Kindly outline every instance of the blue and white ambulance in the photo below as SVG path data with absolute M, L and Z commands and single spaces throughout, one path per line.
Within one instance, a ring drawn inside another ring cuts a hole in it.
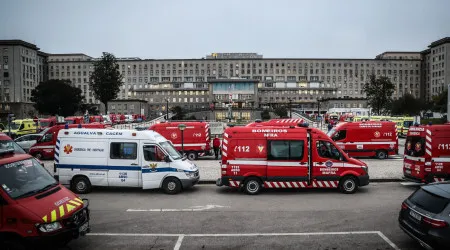
M 63 129 L 59 131 L 55 151 L 55 176 L 62 184 L 70 186 L 76 193 L 87 193 L 91 191 L 92 186 L 139 187 L 146 189 L 153 189 L 162 188 L 167 194 L 175 194 L 198 183 L 200 177 L 198 167 L 188 160 L 183 158 L 173 146 L 172 143 L 156 132 L 148 130 L 144 131 L 108 129 L 81 129 Z

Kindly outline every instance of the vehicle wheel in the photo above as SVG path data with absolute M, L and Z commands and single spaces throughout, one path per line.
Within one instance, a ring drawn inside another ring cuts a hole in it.
M 188 152 L 187 157 L 190 161 L 194 161 L 194 160 L 198 159 L 198 154 L 196 152 L 190 151 L 192 152 Z
M 346 194 L 351 194 L 355 193 L 358 188 L 358 185 L 355 177 L 351 176 L 345 176 L 340 180 L 339 187 L 341 191 L 342 192 Z
M 38 152 L 34 154 L 34 157 L 40 160 L 44 157 L 42 156 L 41 152 Z
M 262 185 L 259 179 L 255 177 L 250 177 L 245 181 L 244 190 L 247 194 L 254 195 L 258 194 L 261 190 L 262 189 Z
M 384 150 L 380 150 L 376 152 L 376 158 L 379 159 L 386 159 L 388 156 L 387 152 Z
M 75 178 L 74 179 L 72 182 L 72 189 L 75 193 L 82 194 L 86 194 L 90 192 L 91 192 L 91 184 L 88 178 L 83 176 L 79 176 Z
M 163 182 L 162 188 L 166 194 L 176 194 L 180 192 L 182 188 L 181 183 L 177 178 L 171 177 L 167 177 Z
M 28 248 L 18 239 L 7 239 L 3 241 L 2 242 L 2 249 L 7 250 L 25 250 Z

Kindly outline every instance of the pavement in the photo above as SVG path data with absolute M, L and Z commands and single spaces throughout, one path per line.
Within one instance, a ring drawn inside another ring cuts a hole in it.
M 326 250 L 359 249 L 406 249 L 417 250 L 422 248 L 398 227 L 397 217 L 402 201 L 418 187 L 404 186 L 399 183 L 373 183 L 360 189 L 355 194 L 347 195 L 340 193 L 336 190 L 267 190 L 256 196 L 250 196 L 231 188 L 208 185 L 198 185 L 177 195 L 167 195 L 157 190 L 95 188 L 92 193 L 81 196 L 90 200 L 91 218 L 91 233 L 72 242 L 64 249 L 118 249 L 122 250 L 133 249 L 290 249 L 321 249 Z

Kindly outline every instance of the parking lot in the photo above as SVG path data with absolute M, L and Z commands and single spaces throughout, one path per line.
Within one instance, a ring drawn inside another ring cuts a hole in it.
M 98 188 L 91 193 L 81 197 L 90 199 L 92 233 L 69 244 L 69 249 L 256 249 L 418 249 L 422 248 L 399 229 L 397 219 L 401 202 L 414 191 L 417 187 L 400 185 L 400 183 L 375 183 L 361 189 L 353 195 L 344 195 L 335 190 L 268 190 L 256 196 L 249 196 L 230 188 L 221 188 L 211 185 L 200 185 L 175 196 L 166 195 L 157 190 Z

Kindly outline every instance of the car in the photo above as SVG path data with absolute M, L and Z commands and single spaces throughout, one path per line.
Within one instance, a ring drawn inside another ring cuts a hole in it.
M 398 219 L 400 228 L 407 234 L 421 244 L 425 249 L 447 249 L 450 245 L 450 215 L 450 181 L 446 181 L 446 182 L 434 183 L 423 186 L 406 199 L 402 204 Z
M 24 152 L 29 152 L 29 150 L 37 141 L 43 134 L 39 133 L 40 134 L 30 134 L 19 137 L 14 140 L 20 147 L 26 151 Z

